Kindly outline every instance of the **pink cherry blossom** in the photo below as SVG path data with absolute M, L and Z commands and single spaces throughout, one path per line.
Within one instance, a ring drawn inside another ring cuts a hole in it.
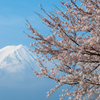
M 28 27 L 33 34 L 31 35 L 27 34 L 27 36 L 31 38 L 36 40 L 35 43 L 31 43 L 30 46 L 35 46 L 35 50 L 31 51 L 34 52 L 38 54 L 39 56 L 37 59 L 39 63 L 40 67 L 40 72 L 36 71 L 33 72 L 39 77 L 44 76 L 44 77 L 48 77 L 56 82 L 57 84 L 54 88 L 49 91 L 51 92 L 47 92 L 47 97 L 50 97 L 52 93 L 53 93 L 59 90 L 59 88 L 63 86 L 64 85 L 68 85 L 64 90 L 63 88 L 62 92 L 60 100 L 64 100 L 64 97 L 70 96 L 68 100 L 86 100 L 92 98 L 92 97 L 96 92 L 98 95 L 95 100 L 100 100 L 100 0 L 81 0 L 80 1 L 80 5 L 76 3 L 79 2 L 79 0 L 70 0 L 65 2 L 61 2 L 62 6 L 65 7 L 66 11 L 62 9 L 62 10 L 55 6 L 57 10 L 55 13 L 51 14 L 47 13 L 43 7 L 41 6 L 42 11 L 48 16 L 46 18 L 42 16 L 42 19 L 45 23 L 47 27 L 50 27 L 52 31 L 50 35 L 46 36 L 43 35 L 39 33 L 36 29 L 32 28 L 31 24 L 27 21 L 29 25 Z M 49 64 L 52 63 L 53 65 Z M 48 63 L 49 67 L 47 65 Z

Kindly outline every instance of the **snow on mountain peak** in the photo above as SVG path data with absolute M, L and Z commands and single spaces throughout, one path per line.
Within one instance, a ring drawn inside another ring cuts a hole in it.
M 33 67 L 33 64 L 34 66 L 36 62 L 35 58 L 36 58 L 34 54 L 28 51 L 28 48 L 26 46 L 20 45 L 14 46 L 16 45 L 11 45 L 13 46 L 7 46 L 1 49 L 0 50 L 0 68 L 2 69 L 6 69 L 8 71 L 13 72 L 23 69 L 27 66 Z

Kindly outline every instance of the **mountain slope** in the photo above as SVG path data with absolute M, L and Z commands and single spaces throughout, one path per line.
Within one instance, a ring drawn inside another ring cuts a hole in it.
M 7 46 L 1 49 L 0 50 L 0 68 L 2 69 L 6 69 L 7 71 L 14 72 L 18 71 L 22 69 L 23 69 L 28 66 L 33 67 L 33 65 L 35 65 L 37 63 L 35 59 L 36 58 L 33 53 L 29 52 L 27 47 L 22 45 L 17 45 L 19 46 Z

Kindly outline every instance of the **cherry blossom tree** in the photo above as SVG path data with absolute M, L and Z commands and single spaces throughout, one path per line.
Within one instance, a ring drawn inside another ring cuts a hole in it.
M 34 72 L 38 77 L 45 76 L 43 77 L 48 77 L 53 80 L 56 81 L 57 85 L 54 88 L 47 92 L 47 97 L 50 97 L 52 93 L 56 92 L 58 89 L 64 85 L 68 85 L 74 88 L 70 91 L 71 88 L 65 88 L 60 96 L 60 100 L 64 100 L 64 96 L 65 97 L 70 95 L 69 100 L 86 100 L 86 98 L 90 98 L 96 93 L 98 94 L 96 98 L 96 100 L 100 100 L 100 0 L 80 0 L 80 2 L 78 5 L 79 0 L 70 0 L 67 2 L 61 2 L 61 4 L 63 8 L 62 10 L 56 6 L 56 11 L 52 11 L 52 13 L 47 13 L 45 9 L 44 9 L 41 4 L 40 6 L 43 11 L 47 16 L 48 17 L 43 17 L 41 16 L 37 13 L 42 19 L 46 26 L 51 28 L 51 35 L 47 35 L 47 36 L 41 34 L 35 29 L 32 26 L 27 20 L 30 31 L 31 31 L 33 35 L 27 34 L 28 37 L 36 40 L 36 42 L 31 44 L 30 46 L 32 46 L 36 48 L 30 52 L 35 52 L 39 55 L 38 60 L 40 67 L 40 72 L 34 70 Z M 50 62 L 54 64 L 54 67 L 53 65 L 50 71 L 46 65 L 45 67 L 45 63 L 47 63 Z

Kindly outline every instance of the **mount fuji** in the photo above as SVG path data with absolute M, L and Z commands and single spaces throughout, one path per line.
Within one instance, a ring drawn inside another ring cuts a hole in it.
M 37 77 L 33 72 L 31 69 L 32 68 L 38 71 L 40 71 L 40 67 L 38 66 L 38 62 L 37 62 L 35 54 L 31 53 L 33 52 L 27 51 L 30 49 L 25 46 L 21 45 L 14 46 L 16 45 L 10 45 L 12 46 L 7 46 L 1 49 L 0 50 L 0 100 L 47 100 L 46 95 L 46 93 L 48 90 L 56 85 L 52 79 L 52 81 L 47 78 L 41 77 L 42 78 L 37 78 Z M 60 92 L 56 92 L 54 96 L 53 94 L 51 98 L 48 98 L 48 100 L 56 100 L 54 99 L 58 100 L 59 99 L 59 95 L 57 94 L 62 94 Z M 49 67 L 54 66 L 49 63 L 48 66 Z
M 16 45 L 18 46 L 11 45 L 13 46 L 7 46 L 1 49 L 0 50 L 0 69 L 4 70 L 5 68 L 5 70 L 13 73 L 14 72 L 19 71 L 26 68 L 27 66 L 32 67 L 36 65 L 37 67 L 37 63 L 35 55 L 31 52 L 27 51 L 30 49 L 28 48 L 27 47 L 22 45 Z

